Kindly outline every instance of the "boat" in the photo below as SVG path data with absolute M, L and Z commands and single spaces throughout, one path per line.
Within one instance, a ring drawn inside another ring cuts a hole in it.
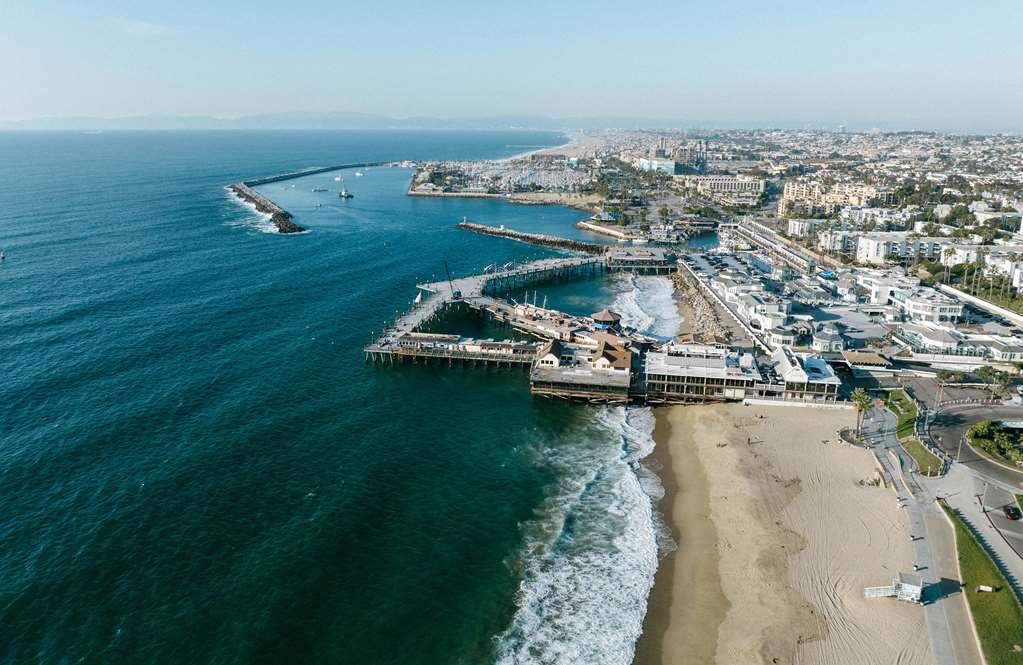
M 353 196 L 347 189 L 343 188 L 340 192 L 339 194 L 339 198 L 345 200 L 353 198 Z
M 334 178 L 334 180 L 338 182 L 342 182 L 343 181 L 343 177 L 339 175 Z
M 0 261 L 4 261 L 6 257 L 4 252 L 1 248 L 0 250 Z
M 361 177 L 365 174 L 363 172 L 357 171 L 355 173 L 356 178 L 357 177 Z
M 314 188 L 310 191 L 315 192 L 324 192 L 328 191 L 327 188 Z

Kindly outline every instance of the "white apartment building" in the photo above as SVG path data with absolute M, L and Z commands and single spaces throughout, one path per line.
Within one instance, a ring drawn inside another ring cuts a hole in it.
M 700 194 L 726 204 L 748 204 L 756 202 L 765 190 L 766 184 L 765 179 L 742 175 L 708 175 L 706 176 L 676 176 L 675 181 L 684 188 L 694 189 Z
M 788 235 L 793 237 L 804 238 L 809 236 L 826 220 L 802 218 L 794 218 L 788 220 Z
M 839 217 L 842 221 L 859 226 L 872 222 L 877 225 L 885 227 L 896 226 L 902 226 L 907 223 L 911 215 L 911 211 L 892 208 L 853 206 L 846 206 L 840 210 Z
M 903 315 L 913 321 L 924 321 L 942 324 L 955 323 L 963 314 L 963 303 L 932 288 L 920 285 L 919 279 L 875 270 L 857 270 L 855 274 L 858 285 L 866 290 L 871 304 L 880 305 L 892 305 Z
M 873 232 L 860 234 L 857 240 L 856 260 L 861 263 L 883 265 L 889 262 L 898 262 L 904 259 L 913 260 L 920 259 L 935 260 L 940 259 L 943 248 L 956 244 L 952 239 L 943 237 L 911 237 L 907 232 Z
M 846 252 L 855 249 L 859 233 L 845 230 L 826 230 L 818 233 L 817 238 L 817 248 L 826 252 Z
M 793 180 L 786 183 L 779 206 L 779 214 L 783 216 L 794 213 L 811 214 L 831 214 L 845 206 L 867 206 L 875 201 L 888 202 L 893 198 L 891 192 L 879 189 L 871 185 L 852 183 L 839 183 L 830 185 L 808 180 Z

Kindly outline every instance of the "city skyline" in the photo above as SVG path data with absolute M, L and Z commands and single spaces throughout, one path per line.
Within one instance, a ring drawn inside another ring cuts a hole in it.
M 527 4 L 505 9 L 467 5 L 420 8 L 401 3 L 375 8 L 319 3 L 300 10 L 268 4 L 136 8 L 121 2 L 105 2 L 86 9 L 58 2 L 10 7 L 0 56 L 13 65 L 0 72 L 0 83 L 7 92 L 0 123 L 9 129 L 39 118 L 238 117 L 308 114 L 446 120 L 452 123 L 499 117 L 569 120 L 566 127 L 609 119 L 678 127 L 780 127 L 913 129 L 977 133 L 1023 130 L 1017 111 L 1023 92 L 1008 82 L 1023 59 L 1013 7 L 1004 1 L 977 8 L 955 3 L 864 4 L 852 12 L 837 4 L 733 4 L 726 10 L 693 3 L 635 8 L 588 6 L 568 2 L 555 8 Z

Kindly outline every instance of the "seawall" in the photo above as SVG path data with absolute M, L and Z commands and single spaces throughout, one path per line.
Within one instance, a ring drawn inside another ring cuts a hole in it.
M 254 205 L 257 211 L 271 216 L 270 220 L 281 234 L 297 233 L 306 230 L 292 221 L 292 215 L 272 201 L 252 189 L 246 183 L 236 183 L 228 186 L 240 199 Z
M 246 180 L 241 183 L 246 186 L 252 187 L 299 178 L 311 175 L 339 170 L 358 168 L 365 168 L 394 165 L 397 162 L 360 162 L 346 164 L 322 167 L 315 167 L 303 170 L 274 175 L 261 178 Z
M 592 254 L 602 254 L 606 252 L 608 246 L 595 243 L 591 243 L 542 234 L 526 233 L 500 227 L 495 227 L 463 221 L 458 224 L 457 228 L 480 234 L 510 238 L 531 244 L 548 247 L 552 247 L 584 252 Z

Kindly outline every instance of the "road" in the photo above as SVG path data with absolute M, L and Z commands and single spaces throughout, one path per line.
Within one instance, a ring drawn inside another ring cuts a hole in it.
M 914 543 L 918 569 L 925 582 L 923 609 L 936 665 L 979 665 L 983 663 L 974 635 L 959 577 L 955 551 L 954 533 L 928 487 L 921 485 L 922 479 L 910 472 L 913 463 L 895 438 L 896 417 L 888 411 L 875 405 L 868 413 L 863 426 L 864 438 L 881 463 L 887 480 L 894 487 L 901 505 L 905 506 L 910 533 Z
M 964 443 L 960 445 L 961 439 L 970 426 L 982 420 L 1023 420 L 1023 406 L 999 406 L 966 405 L 958 407 L 949 407 L 937 414 L 929 425 L 932 439 L 961 464 L 1007 488 L 1012 487 L 1017 492 L 1023 491 L 1023 473 L 1004 467 L 985 458 Z

